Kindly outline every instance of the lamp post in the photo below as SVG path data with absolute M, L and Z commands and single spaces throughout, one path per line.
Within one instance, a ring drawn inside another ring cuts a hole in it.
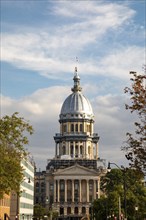
M 121 167 L 119 167 L 116 163 L 112 163 L 110 162 L 109 161 L 107 170 L 110 172 L 111 170 L 111 164 L 115 165 L 116 167 L 122 171 L 123 175 L 123 182 L 124 196 L 124 215 L 125 215 L 124 219 L 127 220 L 127 208 L 126 193 L 126 182 L 125 178 L 126 180 L 125 176 L 126 170 L 123 166 Z

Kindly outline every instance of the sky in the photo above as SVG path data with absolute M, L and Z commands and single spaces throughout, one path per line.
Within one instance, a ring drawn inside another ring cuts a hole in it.
M 121 165 L 128 166 L 128 162 L 125 157 L 125 152 L 121 151 L 121 146 L 125 145 L 126 137 L 126 132 L 134 132 L 134 122 L 137 116 L 125 110 L 125 103 L 129 103 L 129 96 L 124 94 L 124 88 L 131 85 L 129 71 L 134 71 L 142 73 L 146 58 L 145 54 L 146 18 L 145 10 L 146 4 L 145 0 L 124 0 L 120 1 L 112 0 L 77 0 L 73 1 L 69 0 L 1 0 L 1 17 L 0 21 L 1 27 L 1 102 L 1 118 L 5 115 L 11 115 L 15 112 L 19 112 L 19 116 L 24 118 L 34 127 L 34 134 L 28 137 L 30 144 L 26 147 L 33 157 L 36 163 L 37 169 L 46 170 L 47 160 L 53 158 L 55 154 L 55 143 L 53 138 L 59 131 L 59 116 L 62 105 L 64 101 L 71 93 L 71 88 L 73 84 L 74 69 L 77 65 L 79 75 L 81 80 L 82 93 L 89 99 L 92 106 L 95 117 L 94 132 L 100 136 L 99 145 L 99 157 L 108 161 Z M 78 56 L 78 62 L 75 60 Z

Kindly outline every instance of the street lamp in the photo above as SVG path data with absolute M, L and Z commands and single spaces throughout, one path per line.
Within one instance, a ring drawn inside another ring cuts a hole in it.
M 135 216 L 137 220 L 138 218 L 138 206 L 135 206 Z
M 127 220 L 127 208 L 126 193 L 126 182 L 125 177 L 126 169 L 122 166 L 123 167 L 119 167 L 116 163 L 113 163 L 109 162 L 108 164 L 108 168 L 107 169 L 109 173 L 111 170 L 111 164 L 115 165 L 116 167 L 122 171 L 123 175 L 123 180 L 124 194 L 124 208 L 125 220 Z

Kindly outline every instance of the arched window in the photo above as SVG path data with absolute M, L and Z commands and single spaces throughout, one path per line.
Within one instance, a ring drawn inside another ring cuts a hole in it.
M 62 207 L 60 207 L 60 215 L 63 215 L 64 213 L 64 208 Z
M 78 124 L 76 124 L 75 127 L 75 131 L 78 132 Z
M 80 124 L 80 132 L 84 131 L 83 130 L 83 126 L 84 125 Z
M 66 148 L 67 147 L 63 146 L 63 152 L 62 152 L 64 156 L 66 153 Z
M 74 124 L 71 124 L 71 132 L 74 132 Z
M 78 146 L 76 144 L 75 149 L 75 157 L 78 157 Z
M 71 155 L 73 155 L 73 145 L 71 145 L 70 152 L 71 150 Z
M 82 214 L 86 214 L 86 208 L 84 207 L 82 207 Z
M 39 187 L 39 182 L 36 182 L 36 187 Z
M 74 209 L 74 213 L 77 214 L 78 214 L 78 207 L 75 207 Z
M 67 214 L 71 214 L 71 207 L 67 207 Z

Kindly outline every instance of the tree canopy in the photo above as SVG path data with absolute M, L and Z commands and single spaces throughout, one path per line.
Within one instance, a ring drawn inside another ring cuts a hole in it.
M 114 217 L 119 217 L 119 209 L 121 209 L 121 213 L 120 214 L 124 216 L 125 211 L 126 211 L 126 215 L 129 220 L 135 220 L 137 215 L 139 216 L 139 219 L 143 219 L 146 214 L 145 208 L 146 206 L 146 189 L 144 186 L 143 180 L 143 175 L 142 173 L 137 171 L 137 170 L 126 168 L 128 169 L 112 169 L 111 172 L 107 173 L 101 180 L 101 189 L 103 193 L 103 194 L 100 199 L 94 201 L 93 204 L 93 214 L 96 219 L 103 220 L 110 219 L 114 219 Z M 138 209 L 137 214 L 136 212 L 136 206 Z M 126 203 L 126 208 L 125 205 L 125 201 Z M 125 183 L 125 187 L 124 189 L 124 185 Z
M 13 190 L 17 192 L 19 192 L 19 188 L 20 184 L 23 179 L 23 170 L 20 163 L 22 158 L 26 157 L 27 153 L 24 147 L 24 145 L 28 144 L 29 142 L 26 133 L 32 134 L 33 133 L 33 129 L 31 125 L 23 118 L 18 116 L 18 115 L 17 111 L 11 116 L 7 116 L 7 115 L 0 119 L 0 198 L 2 198 L 5 193 L 7 194 Z
M 131 88 L 127 87 L 125 87 L 125 93 L 128 93 L 130 96 L 131 103 L 125 105 L 126 109 L 131 111 L 131 113 L 135 112 L 136 113 L 138 117 L 138 122 L 137 120 L 134 124 L 135 128 L 135 134 L 132 134 L 128 132 L 126 133 L 127 138 L 126 145 L 121 148 L 126 152 L 126 158 L 130 161 L 129 165 L 138 169 L 141 169 L 145 174 L 146 172 L 146 91 L 145 86 L 146 75 L 144 74 L 139 74 L 135 72 L 129 72 L 132 76 L 131 80 L 132 82 Z

